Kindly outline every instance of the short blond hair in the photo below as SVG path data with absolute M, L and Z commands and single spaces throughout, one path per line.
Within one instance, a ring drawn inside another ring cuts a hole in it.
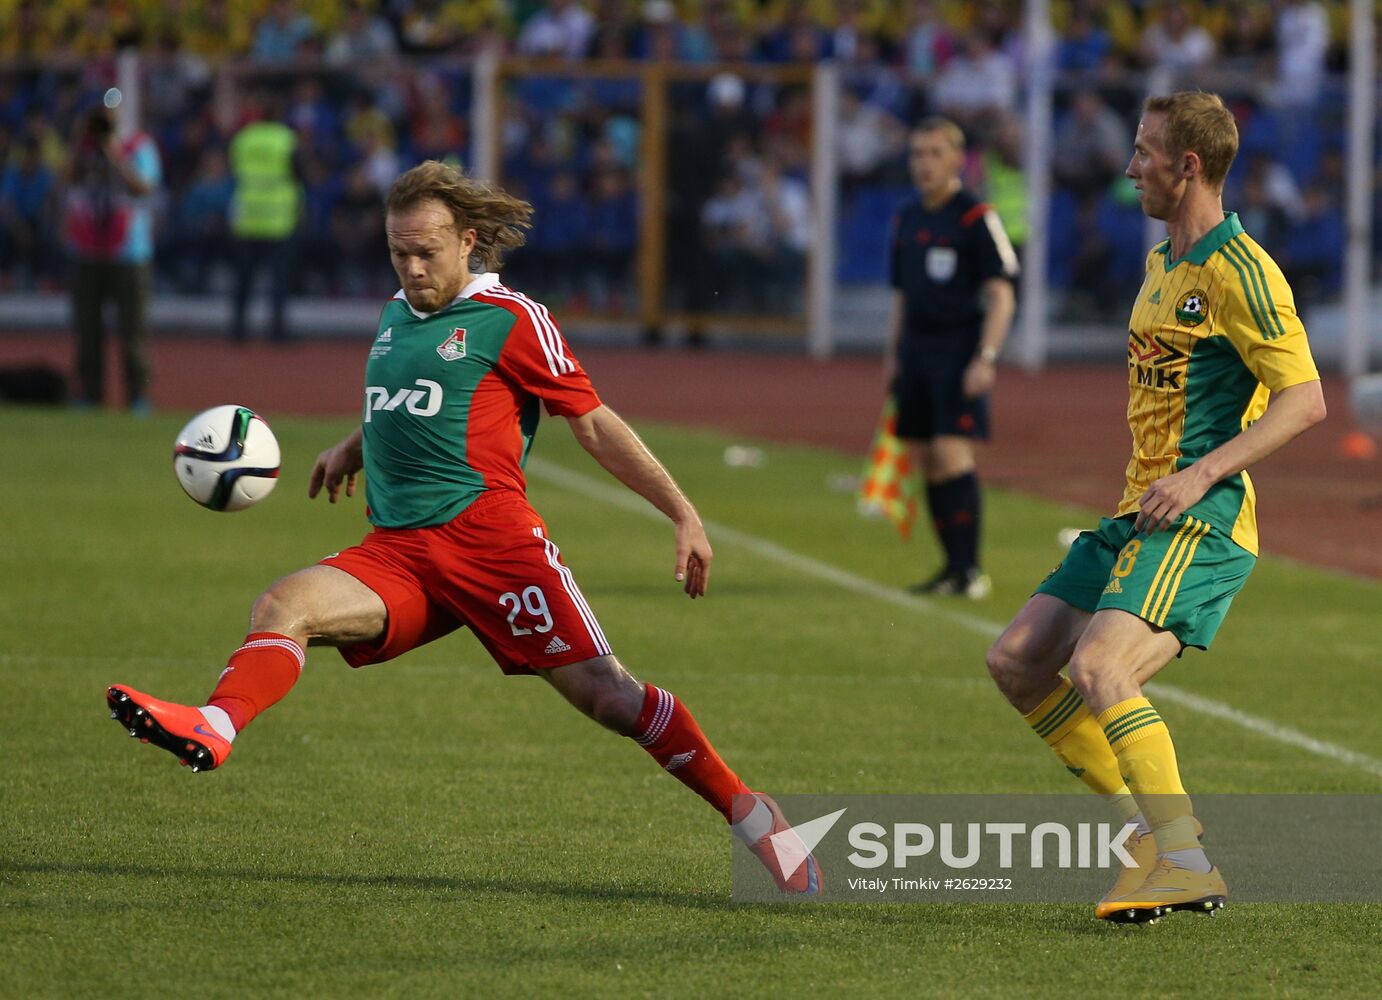
M 1199 91 L 1184 91 L 1167 95 L 1147 98 L 1143 112 L 1163 113 L 1167 116 L 1162 138 L 1168 154 L 1175 158 L 1193 150 L 1201 160 L 1203 181 L 1212 189 L 1221 189 L 1239 148 L 1239 134 L 1234 116 L 1217 94 Z
M 435 160 L 428 160 L 402 174 L 393 184 L 385 200 L 386 214 L 408 209 L 428 200 L 438 201 L 450 209 L 457 233 L 472 228 L 476 231 L 476 244 L 471 256 L 472 270 L 497 271 L 507 253 L 524 245 L 533 213 L 533 205 L 509 194 L 493 184 L 470 177 L 454 166 Z
M 966 149 L 966 141 L 964 133 L 960 126 L 951 119 L 940 116 L 931 116 L 921 120 L 914 125 L 911 131 L 911 135 L 937 133 L 944 136 L 955 150 L 962 152 Z

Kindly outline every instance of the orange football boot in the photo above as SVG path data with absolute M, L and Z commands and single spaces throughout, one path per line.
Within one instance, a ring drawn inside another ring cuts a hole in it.
M 106 698 L 112 717 L 127 729 L 129 735 L 173 753 L 183 765 L 190 766 L 193 772 L 211 770 L 222 765 L 232 750 L 232 744 L 217 733 L 198 708 L 159 700 L 122 684 L 109 687 Z
M 766 794 L 754 792 L 753 796 L 763 802 L 771 812 L 773 820 L 770 832 L 747 846 L 769 872 L 780 891 L 794 895 L 819 896 L 822 891 L 822 873 L 818 862 L 805 846 L 773 799 Z

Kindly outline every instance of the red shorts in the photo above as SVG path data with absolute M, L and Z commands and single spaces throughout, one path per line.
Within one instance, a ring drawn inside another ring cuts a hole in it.
M 413 529 L 376 528 L 359 544 L 321 561 L 359 579 L 382 599 L 388 612 L 385 633 L 375 641 L 342 647 L 340 653 L 354 667 L 386 661 L 464 626 L 472 630 L 506 674 L 520 674 L 594 658 L 611 652 L 600 626 L 547 533 L 543 521 L 520 493 L 497 491 L 484 494 L 449 523 Z

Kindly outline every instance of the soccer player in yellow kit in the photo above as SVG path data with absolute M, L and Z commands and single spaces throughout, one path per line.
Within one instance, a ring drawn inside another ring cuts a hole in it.
M 1141 923 L 1177 909 L 1211 913 L 1227 899 L 1227 884 L 1199 846 L 1200 827 L 1182 784 L 1170 732 L 1140 687 L 1187 646 L 1207 648 L 1256 560 L 1255 494 L 1245 467 L 1269 455 L 1326 416 L 1319 378 L 1290 289 L 1277 266 L 1222 206 L 1222 186 L 1239 145 L 1235 120 L 1216 94 L 1184 92 L 1147 100 L 1126 175 L 1135 182 L 1145 214 L 1168 223 L 1169 238 L 1151 250 L 1130 325 L 1128 350 L 1129 424 L 1135 441 L 1116 515 L 1078 537 L 1062 564 L 1044 581 L 988 652 L 988 669 L 1001 691 L 1069 770 L 1137 827 L 1127 846 L 1139 865 L 1125 869 L 1096 909 L 1097 918 Z

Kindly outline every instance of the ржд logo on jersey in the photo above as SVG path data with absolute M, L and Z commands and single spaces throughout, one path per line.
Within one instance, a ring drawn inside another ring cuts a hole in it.
M 414 382 L 419 388 L 401 388 L 392 393 L 384 386 L 366 386 L 365 391 L 364 422 L 370 422 L 375 411 L 392 411 L 402 406 L 411 414 L 424 417 L 432 416 L 440 411 L 443 399 L 442 386 L 434 381 L 419 378 Z
M 442 344 L 437 347 L 437 352 L 444 361 L 452 361 L 465 358 L 467 353 L 465 337 L 467 332 L 466 328 L 456 328 Z

